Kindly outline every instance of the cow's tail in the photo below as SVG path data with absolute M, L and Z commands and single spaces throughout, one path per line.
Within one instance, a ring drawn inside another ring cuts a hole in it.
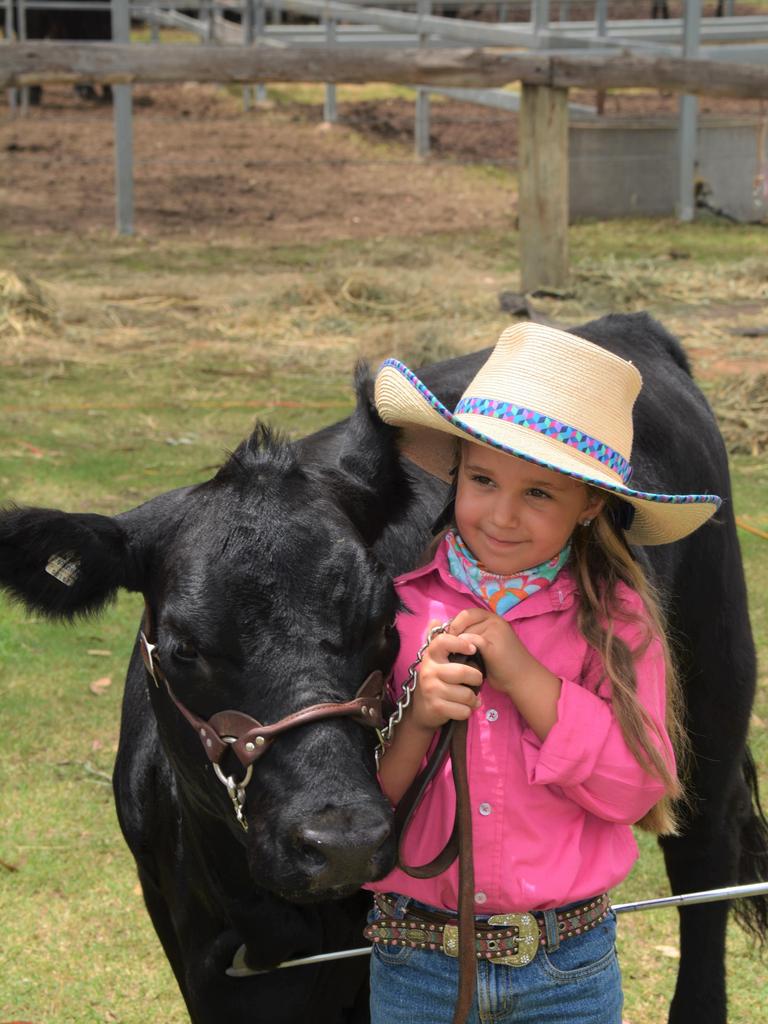
M 742 827 L 740 839 L 739 884 L 747 884 L 768 881 L 768 822 L 760 801 L 756 768 L 752 756 L 747 748 L 743 765 L 744 776 L 751 799 L 750 814 Z M 739 924 L 763 946 L 768 942 L 768 894 L 737 900 L 734 904 L 734 914 Z

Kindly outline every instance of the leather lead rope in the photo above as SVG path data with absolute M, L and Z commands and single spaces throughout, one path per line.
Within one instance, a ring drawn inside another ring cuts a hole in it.
M 459 830 L 458 866 L 459 872 L 459 981 L 457 999 L 454 1011 L 453 1024 L 465 1024 L 473 1001 L 476 976 L 474 909 L 474 875 L 472 829 L 467 766 L 467 721 L 455 722 L 451 742 L 451 758 L 454 783 L 456 789 L 457 815 Z
M 395 815 L 395 828 L 398 846 L 398 866 L 411 877 L 428 878 L 440 874 L 458 857 L 459 879 L 459 986 L 452 1024 L 465 1024 L 473 1001 L 476 972 L 474 910 L 474 875 L 471 814 L 467 762 L 467 721 L 452 720 L 443 726 L 437 743 L 424 769 L 415 779 L 398 805 Z M 456 795 L 456 811 L 452 832 L 443 850 L 429 863 L 418 866 L 406 864 L 403 854 L 405 834 L 431 782 L 449 754 Z M 480 652 L 469 656 L 454 654 L 449 660 L 474 666 L 485 676 L 485 666 Z

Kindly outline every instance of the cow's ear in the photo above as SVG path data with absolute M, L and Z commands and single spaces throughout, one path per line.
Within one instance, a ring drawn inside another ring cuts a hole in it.
M 141 589 L 137 563 L 126 531 L 115 519 L 97 514 L 71 513 L 49 509 L 14 507 L 0 512 L 0 586 L 14 598 L 23 602 L 29 609 L 52 618 L 68 618 L 97 612 L 114 597 L 119 588 Z
M 412 497 L 411 487 L 402 466 L 397 445 L 397 430 L 382 421 L 374 407 L 372 381 L 367 365 L 359 363 L 356 371 L 355 382 L 357 397 L 356 409 L 347 424 L 339 456 L 335 490 L 339 500 L 367 542 L 373 543 L 385 527 L 405 509 Z

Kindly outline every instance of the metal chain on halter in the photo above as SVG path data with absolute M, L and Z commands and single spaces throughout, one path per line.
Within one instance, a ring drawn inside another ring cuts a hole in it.
M 377 731 L 379 743 L 375 752 L 376 766 L 378 771 L 381 757 L 392 741 L 395 729 L 402 719 L 404 713 L 410 704 L 418 679 L 418 668 L 429 645 L 437 635 L 446 632 L 451 620 L 435 625 L 429 630 L 425 641 L 418 651 L 414 662 L 409 666 L 407 679 L 403 684 L 401 697 L 397 700 L 395 708 L 384 727 Z
M 239 783 L 231 776 L 225 776 L 218 764 L 214 763 L 213 767 L 217 778 L 224 784 L 230 797 L 237 820 L 244 831 L 248 832 L 248 824 L 244 814 L 246 795 L 245 788 L 252 778 L 253 765 L 248 765 L 245 775 Z M 230 741 L 229 736 L 223 739 Z

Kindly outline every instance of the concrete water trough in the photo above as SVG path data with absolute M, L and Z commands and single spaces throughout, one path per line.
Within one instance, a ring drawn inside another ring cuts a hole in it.
M 662 216 L 674 214 L 678 195 L 678 118 L 666 116 L 578 120 L 572 117 L 569 127 L 570 220 L 616 218 L 634 216 Z M 699 115 L 696 178 L 709 205 L 740 221 L 768 221 L 768 119 L 754 116 Z

